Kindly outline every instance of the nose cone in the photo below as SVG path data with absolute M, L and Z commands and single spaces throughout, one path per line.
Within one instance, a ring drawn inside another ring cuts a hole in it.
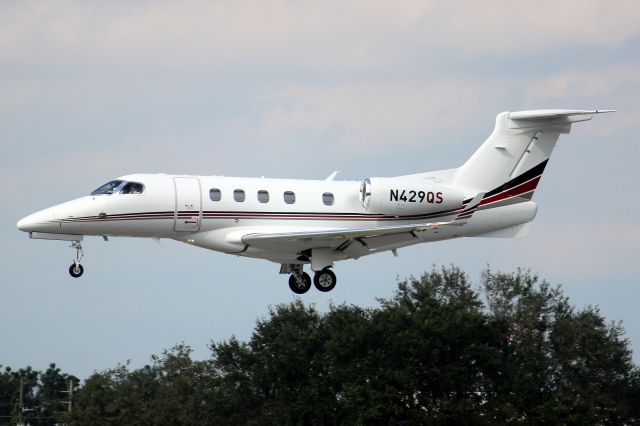
M 25 232 L 29 232 L 33 231 L 34 226 L 36 223 L 33 218 L 34 215 L 30 215 L 23 218 L 17 222 L 17 228 L 22 231 Z
M 77 199 L 53 206 L 37 212 L 23 218 L 17 223 L 17 228 L 22 231 L 27 232 L 56 233 L 73 233 L 80 234 L 82 231 L 82 223 L 75 224 L 72 219 L 89 215 L 91 200 L 90 196 Z
M 54 225 L 51 215 L 49 212 L 43 210 L 25 217 L 18 221 L 17 226 L 18 229 L 25 232 L 50 232 L 55 231 L 58 226 Z
M 18 229 L 24 232 L 50 232 L 55 233 L 61 231 L 61 223 L 59 219 L 56 219 L 56 212 L 52 209 L 46 209 L 32 214 L 21 219 L 17 224 Z

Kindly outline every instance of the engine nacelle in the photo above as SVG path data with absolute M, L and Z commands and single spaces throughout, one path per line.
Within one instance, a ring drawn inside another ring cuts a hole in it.
M 459 191 L 432 183 L 418 180 L 391 178 L 369 178 L 362 181 L 360 189 L 360 198 L 363 206 L 369 213 L 393 215 L 397 216 L 426 214 L 461 208 L 463 201 L 463 194 Z

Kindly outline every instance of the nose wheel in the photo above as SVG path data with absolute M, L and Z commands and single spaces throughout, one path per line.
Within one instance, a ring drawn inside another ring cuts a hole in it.
M 77 278 L 83 275 L 84 269 L 80 263 L 83 256 L 82 245 L 80 241 L 73 241 L 70 247 L 76 249 L 76 254 L 75 258 L 73 262 L 69 268 L 69 273 L 72 277 Z
M 82 265 L 78 263 L 73 263 L 69 268 L 69 273 L 72 277 L 76 278 L 80 277 L 83 273 L 84 270 Z

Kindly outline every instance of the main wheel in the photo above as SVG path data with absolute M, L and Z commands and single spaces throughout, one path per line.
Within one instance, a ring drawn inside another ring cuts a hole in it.
M 336 286 L 337 280 L 336 275 L 329 269 L 325 268 L 320 271 L 315 273 L 314 278 L 314 284 L 317 289 L 322 292 L 327 292 L 332 290 Z
M 83 269 L 82 265 L 78 263 L 77 266 L 74 262 L 69 268 L 69 272 L 72 277 L 76 278 L 80 277 L 83 273 Z
M 302 283 L 298 282 L 295 276 L 292 274 L 289 279 L 289 286 L 292 291 L 297 294 L 304 294 L 310 289 L 311 285 L 311 278 L 307 273 L 303 272 L 302 275 Z

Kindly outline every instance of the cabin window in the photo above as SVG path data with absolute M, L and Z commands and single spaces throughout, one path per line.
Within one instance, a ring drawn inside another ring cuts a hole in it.
M 117 191 L 120 186 L 125 182 L 121 180 L 113 180 L 103 185 L 97 189 L 93 191 L 90 195 L 95 195 L 112 194 Z
M 285 191 L 283 195 L 285 203 L 290 204 L 296 203 L 295 202 L 295 193 L 291 191 Z
M 134 182 L 127 182 L 122 188 L 120 192 L 123 194 L 140 194 L 142 193 L 144 189 L 144 185 L 140 183 Z
M 332 193 L 326 192 L 322 194 L 322 200 L 324 205 L 330 206 L 334 204 L 334 196 Z
M 265 203 L 269 202 L 269 192 L 265 190 L 259 190 L 257 193 L 257 197 L 259 202 L 261 203 Z
M 209 192 L 210 198 L 211 200 L 216 202 L 221 200 L 221 190 L 216 188 L 212 189 L 211 188 Z
M 234 199 L 237 202 L 244 202 L 245 200 L 245 194 L 244 190 L 240 189 L 235 189 L 233 193 Z

